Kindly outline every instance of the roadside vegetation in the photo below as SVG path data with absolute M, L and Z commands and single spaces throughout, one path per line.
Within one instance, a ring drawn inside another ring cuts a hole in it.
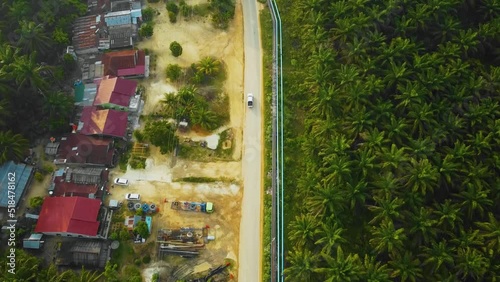
M 263 248 L 262 252 L 263 256 L 262 262 L 263 264 L 262 281 L 271 281 L 270 272 L 271 274 L 271 251 L 269 247 L 271 243 L 272 205 L 272 194 L 269 192 L 272 191 L 272 127 L 272 114 L 271 110 L 273 89 L 272 83 L 273 53 L 273 29 L 271 15 L 269 9 L 265 9 L 260 12 L 260 25 L 263 54 L 263 59 L 264 97 L 266 106 L 264 108 L 264 124 L 265 128 L 264 141 L 264 160 L 265 164 L 264 171 L 266 176 L 264 179 L 264 217 L 263 228 L 264 232 L 263 237 Z
M 407 1 L 399 3 L 389 1 L 341 1 L 277 0 L 285 31 L 284 45 L 286 118 L 285 175 L 286 199 L 287 267 L 284 273 L 287 281 L 495 281 L 500 277 L 500 244 L 498 234 L 500 227 L 500 177 L 500 83 L 500 28 L 498 6 L 489 1 Z
M 176 23 L 180 14 L 184 20 L 189 20 L 194 17 L 205 17 L 210 16 L 213 26 L 220 29 L 224 29 L 228 28 L 230 21 L 234 18 L 235 12 L 235 0 L 212 0 L 202 4 L 190 5 L 184 0 L 179 1 L 167 1 L 166 5 L 166 9 L 171 23 Z M 152 1 L 159 2 L 154 0 Z

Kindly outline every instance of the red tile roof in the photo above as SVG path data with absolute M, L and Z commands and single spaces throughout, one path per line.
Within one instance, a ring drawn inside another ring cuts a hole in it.
M 128 121 L 128 112 L 119 111 L 106 109 L 107 110 L 98 110 L 97 107 L 92 107 L 84 107 L 80 121 L 84 124 L 80 132 L 80 133 L 86 135 L 101 135 L 121 138 L 125 137 Z
M 66 196 L 83 197 L 88 198 L 90 194 L 95 194 L 93 195 L 100 194 L 96 196 L 100 196 L 103 194 L 97 192 L 100 192 L 97 184 L 86 185 L 84 184 L 78 184 L 71 182 L 66 182 L 63 176 L 58 176 L 54 178 L 54 190 L 52 195 L 57 197 L 62 196 Z
M 111 144 L 112 140 L 110 139 L 92 137 L 80 134 L 71 134 L 65 138 L 67 140 L 61 140 L 57 159 L 66 159 L 68 163 L 97 164 L 111 166 L 113 163 L 113 159 L 114 151 Z
M 137 76 L 145 74 L 145 52 L 142 50 L 125 50 L 123 51 L 111 52 L 103 54 L 104 75 L 123 76 Z
M 125 107 L 128 107 L 130 102 L 131 96 L 135 95 L 137 86 L 137 81 L 128 80 L 114 77 L 105 76 L 100 80 L 95 99 L 93 105 L 96 106 L 104 104 L 109 103 Z
M 41 233 L 68 233 L 91 236 L 96 236 L 98 232 L 99 224 L 97 220 L 101 204 L 100 200 L 78 197 L 46 197 L 44 200 L 36 227 L 34 232 Z

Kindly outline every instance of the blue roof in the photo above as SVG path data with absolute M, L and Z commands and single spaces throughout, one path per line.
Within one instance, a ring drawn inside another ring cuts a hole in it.
M 60 169 L 59 169 L 54 172 L 54 176 L 56 177 L 60 177 L 64 175 L 65 170 L 66 169 L 62 168 Z
M 120 25 L 131 24 L 131 18 L 130 14 L 126 14 L 128 15 L 122 15 L 109 17 L 105 18 L 105 23 L 106 21 L 107 26 L 113 26 Z
M 140 18 L 142 17 L 142 13 L 140 9 L 138 10 L 131 10 L 131 17 L 134 18 Z
M 13 161 L 9 161 L 0 166 L 0 207 L 8 207 L 9 198 L 12 198 L 14 195 L 15 202 L 15 206 L 17 206 L 21 197 L 26 189 L 28 185 L 33 171 L 33 167 L 21 163 L 16 165 Z M 13 190 L 9 189 L 9 184 L 15 188 Z M 9 191 L 14 191 L 14 194 L 11 192 L 9 197 Z

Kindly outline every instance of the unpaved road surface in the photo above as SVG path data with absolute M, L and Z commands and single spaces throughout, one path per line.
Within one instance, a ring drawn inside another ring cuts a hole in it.
M 254 105 L 253 109 L 247 108 L 243 138 L 244 153 L 242 163 L 242 169 L 244 181 L 244 190 L 242 202 L 242 214 L 240 226 L 239 268 L 238 281 L 243 282 L 254 282 L 262 280 L 261 267 L 262 263 L 261 252 L 262 246 L 261 242 L 262 230 L 261 210 L 262 196 L 262 164 L 263 142 L 262 135 L 263 127 L 262 110 L 263 104 L 261 67 L 262 63 L 259 22 L 257 10 L 257 0 L 243 1 L 245 66 L 244 83 L 245 95 L 252 92 L 254 96 Z

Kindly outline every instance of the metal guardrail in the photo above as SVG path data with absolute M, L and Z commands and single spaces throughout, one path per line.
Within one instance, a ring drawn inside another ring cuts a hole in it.
M 272 163 L 272 197 L 271 258 L 271 282 L 280 282 L 284 281 L 284 276 L 283 272 L 285 263 L 284 254 L 284 156 L 283 123 L 284 118 L 283 103 L 283 85 L 282 62 L 282 32 L 281 19 L 277 5 L 275 0 L 268 0 L 268 5 L 270 9 L 273 23 L 273 84 L 272 113 L 273 117 L 272 128 L 272 154 L 273 158 Z

